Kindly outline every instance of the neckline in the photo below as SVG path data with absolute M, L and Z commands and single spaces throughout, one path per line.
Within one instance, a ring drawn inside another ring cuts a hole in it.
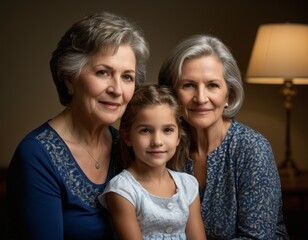
M 105 182 L 101 183 L 98 183 L 98 184 L 90 180 L 80 167 L 77 162 L 72 153 L 70 149 L 64 140 L 52 126 L 47 122 L 46 121 L 45 124 L 49 131 L 53 132 L 61 142 L 67 152 L 69 160 L 67 161 L 71 161 L 74 163 L 74 167 L 75 167 L 78 169 L 78 173 L 89 183 L 94 186 L 99 187 L 104 187 L 110 180 L 113 176 L 112 175 L 113 162 L 111 161 L 113 154 L 114 156 L 114 151 L 115 137 L 110 125 L 108 128 L 112 136 L 112 146 L 111 153 L 110 162 L 108 170 L 107 175 Z
M 141 185 L 129 171 L 125 169 L 123 171 L 127 174 L 129 175 L 133 182 L 137 184 L 146 194 L 152 198 L 159 200 L 170 200 L 168 201 L 175 199 L 173 198 L 177 198 L 178 194 L 178 183 L 175 176 L 174 175 L 173 171 L 167 168 L 167 169 L 173 180 L 176 186 L 176 193 L 169 197 L 162 197 L 155 195 L 151 193 Z

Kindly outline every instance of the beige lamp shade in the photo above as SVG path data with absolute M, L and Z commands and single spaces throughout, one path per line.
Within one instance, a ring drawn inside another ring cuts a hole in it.
M 259 27 L 248 67 L 246 76 L 246 80 L 248 83 L 271 84 L 283 84 L 285 80 L 292 80 L 292 84 L 308 84 L 308 25 L 300 24 L 291 24 L 288 23 L 284 24 L 266 24 Z

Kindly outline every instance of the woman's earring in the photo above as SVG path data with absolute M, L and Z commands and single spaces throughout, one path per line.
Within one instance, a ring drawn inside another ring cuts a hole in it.
M 68 95 L 72 96 L 72 92 L 69 88 L 68 91 Z
M 227 109 L 229 105 L 226 101 L 224 108 L 225 109 Z

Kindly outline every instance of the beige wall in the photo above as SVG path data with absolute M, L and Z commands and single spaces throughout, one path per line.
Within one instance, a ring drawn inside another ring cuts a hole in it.
M 241 70 L 244 76 L 257 29 L 260 24 L 279 22 L 296 22 L 308 24 L 308 9 L 306 0 L 280 0 L 273 1 L 253 0 L 220 0 L 210 1 L 206 0 L 174 1 L 154 1 L 140 0 L 136 1 L 96 0 L 83 1 L 79 0 L 27 1 L 18 0 L 14 1 L 2 0 L 0 4 L 0 66 L 1 70 L 0 75 L 1 86 L 0 103 L 1 110 L 0 117 L 0 167 L 8 166 L 10 159 L 17 144 L 27 132 L 57 114 L 62 108 L 59 103 L 54 85 L 52 81 L 48 63 L 52 51 L 65 30 L 74 22 L 83 16 L 97 11 L 106 10 L 121 14 L 138 23 L 144 30 L 151 47 L 151 56 L 148 68 L 149 81 L 156 81 L 158 69 L 167 52 L 183 38 L 195 33 L 211 33 L 221 38 L 230 48 L 238 61 Z M 285 118 L 280 92 L 280 86 L 251 85 L 245 84 L 246 98 L 244 105 L 237 119 L 263 133 L 272 144 L 277 163 L 281 162 L 284 152 Z M 292 114 L 292 144 L 293 156 L 301 170 L 308 170 L 308 126 L 307 122 L 308 86 L 297 86 L 298 94 L 294 99 L 294 108 Z

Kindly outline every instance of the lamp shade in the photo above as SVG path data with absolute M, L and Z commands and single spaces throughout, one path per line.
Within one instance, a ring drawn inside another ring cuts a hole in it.
M 308 25 L 300 24 L 292 24 L 287 23 L 283 24 L 264 24 L 259 27 L 248 66 L 246 77 L 246 81 L 249 83 L 270 84 L 283 84 L 286 79 L 291 80 L 293 84 L 308 84 Z

